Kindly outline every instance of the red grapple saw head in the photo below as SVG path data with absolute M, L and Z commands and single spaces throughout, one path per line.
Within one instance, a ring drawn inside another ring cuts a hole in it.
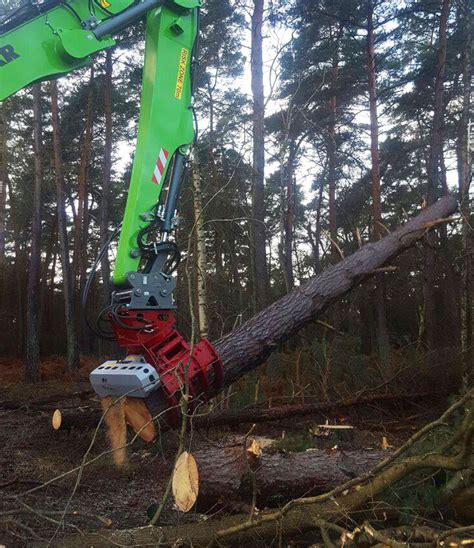
M 128 355 L 140 355 L 157 370 L 160 378 L 160 389 L 164 392 L 170 407 L 177 407 L 183 393 L 187 377 L 190 398 L 189 405 L 191 409 L 199 401 L 208 399 L 209 395 L 218 390 L 222 383 L 223 369 L 221 361 L 216 351 L 209 341 L 205 339 L 192 346 L 175 330 L 175 318 L 173 310 L 129 310 L 124 307 L 115 314 L 111 321 L 119 346 L 125 349 Z

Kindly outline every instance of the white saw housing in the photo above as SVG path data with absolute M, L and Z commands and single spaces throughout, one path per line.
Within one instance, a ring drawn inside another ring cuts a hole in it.
M 121 397 L 126 395 L 132 397 L 146 398 L 150 393 L 158 388 L 160 384 L 159 376 L 155 368 L 146 362 L 144 358 L 140 356 L 129 356 L 125 360 L 119 361 L 113 360 L 105 362 L 90 373 L 90 380 L 96 394 L 101 398 L 108 396 Z

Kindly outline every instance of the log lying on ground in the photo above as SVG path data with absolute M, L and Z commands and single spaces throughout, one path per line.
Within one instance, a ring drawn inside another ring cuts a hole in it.
M 446 196 L 427 208 L 403 226 L 378 242 L 367 244 L 355 253 L 288 294 L 215 343 L 215 347 L 223 362 L 223 383 L 209 395 L 214 395 L 263 363 L 278 346 L 320 315 L 329 306 L 354 287 L 375 274 L 378 269 L 413 245 L 429 231 L 456 211 L 458 202 L 451 196 Z M 156 392 L 147 399 L 147 404 L 152 414 L 156 417 L 167 408 L 167 404 L 160 392 Z
M 253 487 L 255 479 L 257 507 L 275 506 L 294 498 L 319 494 L 329 491 L 349 480 L 373 468 L 388 453 L 374 450 L 340 452 L 342 451 L 309 450 L 304 452 L 287 454 L 282 453 L 268 454 L 264 453 L 259 457 L 247 457 L 241 444 L 220 449 L 209 449 L 192 453 L 199 467 L 199 486 L 198 510 L 203 511 L 217 505 L 234 508 L 244 505 L 251 506 L 254 491 Z
M 454 478 L 466 470 L 474 469 L 474 410 L 472 406 L 474 394 L 472 389 L 452 405 L 440 417 L 417 432 L 401 447 L 367 473 L 351 480 L 324 494 L 292 500 L 280 509 L 243 514 L 175 526 L 155 527 L 150 526 L 120 531 L 102 531 L 52 542 L 51 546 L 71 547 L 133 545 L 223 546 L 229 544 L 243 546 L 251 545 L 255 539 L 281 540 L 281 536 L 290 537 L 319 528 L 327 532 L 328 526 L 348 516 L 352 512 L 365 508 L 385 491 L 411 474 L 422 471 L 442 469 L 454 473 Z M 419 454 L 405 455 L 419 442 L 438 428 L 446 428 L 462 410 L 466 411 L 462 423 L 452 428 L 449 439 L 443 440 L 437 450 Z M 436 542 L 447 539 L 448 533 L 438 537 Z M 457 528 L 457 533 L 461 532 L 464 528 Z
M 93 429 L 97 427 L 100 421 L 102 413 L 101 410 L 89 407 L 79 407 L 81 408 L 67 409 L 55 409 L 51 416 L 51 425 L 54 431 L 69 431 L 73 429 Z
M 424 393 L 386 394 L 375 394 L 363 397 L 356 397 L 333 402 L 316 402 L 300 404 L 292 404 L 270 408 L 258 408 L 252 407 L 236 410 L 229 410 L 213 412 L 206 416 L 193 419 L 193 424 L 196 426 L 214 427 L 219 426 L 238 426 L 244 423 L 259 423 L 271 421 L 275 421 L 299 416 L 312 415 L 316 415 L 333 411 L 338 412 L 345 410 L 351 407 L 357 407 L 371 404 L 389 402 L 414 402 L 422 399 L 439 397 L 443 395 L 430 392 Z
M 60 393 L 51 394 L 47 396 L 33 400 L 24 399 L 0 401 L 0 409 L 9 410 L 16 410 L 24 408 L 45 411 L 53 409 L 54 411 L 54 404 L 58 404 L 60 402 L 69 402 L 73 399 L 86 400 L 96 396 L 95 395 L 91 387 L 86 390 L 78 391 L 76 390 L 71 392 L 66 389 Z
M 99 533 L 93 533 L 62 540 L 60 544 L 51 544 L 63 548 L 74 548 L 94 546 L 111 547 L 119 545 L 130 546 L 134 545 L 223 546 L 252 546 L 256 538 L 260 540 L 266 539 L 270 542 L 281 535 L 291 538 L 307 531 L 317 529 L 320 523 L 325 524 L 335 521 L 365 507 L 389 487 L 411 474 L 422 470 L 441 469 L 456 471 L 465 468 L 469 461 L 465 456 L 455 455 L 449 457 L 434 453 L 424 455 L 415 455 L 390 465 L 386 469 L 372 477 L 369 481 L 357 484 L 355 479 L 343 491 L 295 500 L 291 502 L 281 510 L 268 510 L 260 512 L 250 519 L 249 512 L 195 523 L 174 526 L 156 527 L 145 526 L 140 528 L 118 531 L 110 531 L 104 530 Z M 470 461 L 473 466 L 472 457 Z
M 471 405 L 473 395 L 472 390 L 453 405 L 440 417 L 412 436 L 405 445 L 376 466 L 371 472 L 349 481 L 331 491 L 324 494 L 292 500 L 280 509 L 262 511 L 251 515 L 247 513 L 175 526 L 145 527 L 120 531 L 104 531 L 61 540 L 61 544 L 51 544 L 63 548 L 88 546 L 147 545 L 211 546 L 246 546 L 253 545 L 255 539 L 273 541 L 282 536 L 292 538 L 306 531 L 322 528 L 326 530 L 330 524 L 347 517 L 353 512 L 365 508 L 385 491 L 409 475 L 422 471 L 441 469 L 455 473 L 474 468 L 474 459 L 472 448 L 474 437 L 474 412 Z M 447 423 L 464 405 L 468 411 L 460 427 L 453 429 L 451 437 L 438 448 L 439 452 L 410 455 L 399 461 L 400 456 L 437 427 L 445 428 Z
M 204 416 L 197 416 L 192 419 L 193 426 L 207 428 L 225 426 L 237 426 L 247 423 L 258 423 L 281 420 L 287 418 L 309 415 L 316 416 L 346 410 L 352 407 L 361 407 L 365 405 L 403 402 L 407 403 L 418 402 L 423 399 L 441 398 L 444 394 L 429 392 L 424 393 L 384 394 L 376 394 L 360 397 L 355 397 L 344 400 L 283 405 L 270 408 L 263 408 L 249 407 L 245 409 L 216 411 Z M 60 431 L 74 429 L 92 429 L 98 425 L 102 415 L 102 409 L 88 407 L 82 408 L 55 408 L 51 415 L 51 424 L 54 430 Z

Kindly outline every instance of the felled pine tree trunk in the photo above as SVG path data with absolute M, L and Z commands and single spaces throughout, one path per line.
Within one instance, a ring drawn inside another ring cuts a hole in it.
M 254 496 L 257 507 L 275 507 L 289 500 L 304 496 L 312 496 L 327 492 L 372 468 L 383 459 L 385 453 L 375 450 L 353 451 L 343 452 L 339 451 L 313 450 L 297 453 L 254 454 L 251 450 L 244 451 L 241 444 L 220 449 L 213 448 L 199 451 L 193 454 L 198 464 L 200 481 L 200 490 L 197 503 L 199 510 L 204 511 L 210 508 L 223 508 L 243 511 L 252 507 Z
M 277 347 L 319 316 L 332 304 L 353 288 L 376 274 L 379 269 L 425 236 L 430 230 L 439 225 L 457 209 L 457 202 L 453 196 L 446 196 L 424 210 L 417 216 L 395 231 L 377 242 L 369 243 L 353 254 L 289 293 L 216 342 L 215 346 L 223 364 L 223 380 L 219 388 L 209 395 L 214 395 L 263 363 Z M 153 416 L 157 416 L 167 408 L 167 400 L 156 391 L 146 402 Z

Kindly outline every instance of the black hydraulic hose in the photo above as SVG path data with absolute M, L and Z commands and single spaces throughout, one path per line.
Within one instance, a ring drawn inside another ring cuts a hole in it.
M 185 156 L 178 150 L 175 155 L 166 202 L 163 223 L 163 231 L 168 233 L 172 231 L 173 227 L 173 219 L 175 215 L 176 207 L 184 177 L 185 167 Z
M 191 78 L 191 95 L 194 96 L 196 84 L 195 83 L 195 75 L 199 67 L 199 56 L 201 48 L 200 46 L 201 42 L 200 30 L 201 22 L 201 8 L 197 7 L 197 33 L 195 42 L 192 50 L 190 74 Z
M 121 230 L 121 224 L 112 234 L 100 250 L 96 259 L 87 278 L 82 297 L 81 305 L 82 319 L 87 329 L 91 331 L 99 337 L 104 338 L 104 333 L 100 333 L 95 327 L 90 324 L 87 314 L 88 303 L 90 291 L 97 272 L 98 267 L 108 250 L 112 241 L 117 237 Z

